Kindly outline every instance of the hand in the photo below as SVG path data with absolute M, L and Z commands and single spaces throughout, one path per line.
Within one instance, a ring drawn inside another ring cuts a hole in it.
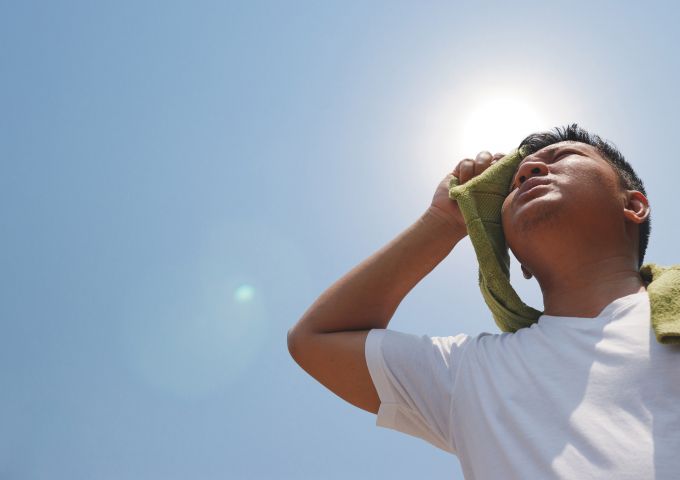
M 456 201 L 449 198 L 449 182 L 454 175 L 458 180 L 459 184 L 463 184 L 485 171 L 488 167 L 506 155 L 503 153 L 496 153 L 493 157 L 489 151 L 481 151 L 474 160 L 467 158 L 460 161 L 453 171 L 442 180 L 438 186 L 433 197 L 431 205 L 427 211 L 456 227 L 461 227 L 466 231 L 465 223 L 461 212 Z

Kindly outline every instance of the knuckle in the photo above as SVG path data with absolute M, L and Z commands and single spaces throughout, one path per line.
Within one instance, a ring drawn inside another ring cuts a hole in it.
M 477 163 L 482 163 L 487 161 L 493 157 L 489 151 L 482 151 L 480 152 L 479 152 L 476 158 Z

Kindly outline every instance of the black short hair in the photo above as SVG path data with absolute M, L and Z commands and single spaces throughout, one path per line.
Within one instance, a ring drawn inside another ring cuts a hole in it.
M 538 151 L 547 146 L 565 141 L 574 141 L 588 144 L 596 148 L 600 154 L 613 168 L 618 175 L 622 188 L 629 190 L 637 190 L 647 196 L 642 180 L 638 176 L 613 143 L 603 140 L 600 136 L 593 134 L 575 124 L 562 127 L 556 127 L 551 131 L 534 133 L 523 139 L 519 146 L 523 158 Z M 648 243 L 651 230 L 651 214 L 645 221 L 639 225 L 639 243 L 638 258 L 639 262 L 638 269 L 642 266 Z

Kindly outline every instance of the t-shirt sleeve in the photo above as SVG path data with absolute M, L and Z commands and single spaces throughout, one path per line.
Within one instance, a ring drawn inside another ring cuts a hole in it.
M 461 362 L 465 347 L 471 337 L 467 334 L 445 337 L 420 336 L 386 329 L 371 329 L 366 339 L 365 353 L 368 369 L 381 402 L 376 421 L 377 426 L 393 429 L 422 439 L 445 451 L 456 454 L 457 450 L 451 431 L 452 396 L 458 367 Z

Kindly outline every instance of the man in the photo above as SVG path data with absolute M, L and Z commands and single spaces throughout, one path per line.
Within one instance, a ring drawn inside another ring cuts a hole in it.
M 467 233 L 459 207 L 448 195 L 451 174 L 463 184 L 505 155 L 482 152 L 474 159 L 465 159 L 440 183 L 426 212 L 410 227 L 327 289 L 288 333 L 289 351 L 298 364 L 318 381 L 351 404 L 377 415 L 377 425 L 415 435 L 459 457 L 465 478 L 484 479 L 604 478 L 613 479 L 679 478 L 680 463 L 680 347 L 656 342 L 651 328 L 649 299 L 639 273 L 647 246 L 650 229 L 649 206 L 642 182 L 614 146 L 574 124 L 562 129 L 530 135 L 521 142 L 526 154 L 518 167 L 501 214 L 506 240 L 527 278 L 535 276 L 543 293 L 544 313 L 535 325 L 510 333 L 434 337 L 412 335 L 386 329 L 392 316 L 403 297 L 451 251 Z

